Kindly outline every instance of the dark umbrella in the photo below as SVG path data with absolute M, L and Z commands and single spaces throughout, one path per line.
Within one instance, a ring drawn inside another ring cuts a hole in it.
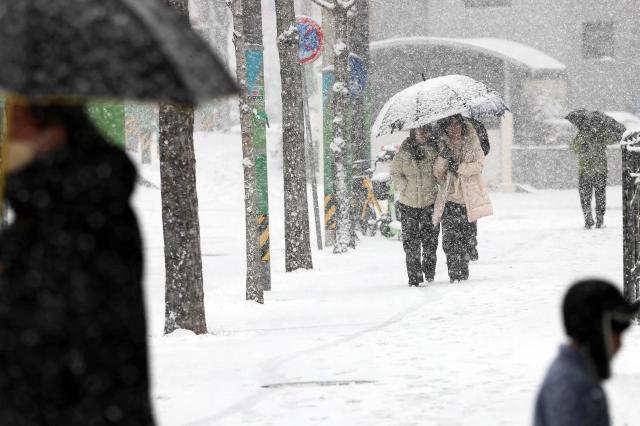
M 578 109 L 568 114 L 565 118 L 577 127 L 581 131 L 594 133 L 607 134 L 619 141 L 625 131 L 625 126 L 609 116 L 600 111 L 591 111 L 583 109 Z
M 1 2 L 0 11 L 0 87 L 8 92 L 32 98 L 62 98 L 69 99 L 106 98 L 172 102 L 194 104 L 217 96 L 235 93 L 236 86 L 224 67 L 207 45 L 190 27 L 188 21 L 175 12 L 164 0 L 20 0 Z
M 626 127 L 621 123 L 609 116 L 600 111 L 593 111 L 591 114 L 591 125 L 594 130 L 608 133 L 612 137 L 619 141 L 626 130 Z
M 587 129 L 588 125 L 588 121 L 589 111 L 582 109 L 578 109 L 571 112 L 565 116 L 565 120 L 566 119 L 580 130 L 582 131 Z

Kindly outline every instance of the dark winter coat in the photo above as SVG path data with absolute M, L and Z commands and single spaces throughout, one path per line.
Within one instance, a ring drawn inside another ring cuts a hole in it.
M 83 141 L 64 147 L 8 178 L 6 194 L 15 213 L 15 220 L 0 236 L 0 424 L 13 426 L 40 425 L 88 426 L 115 425 L 153 425 L 149 398 L 145 315 L 143 310 L 141 244 L 137 222 L 129 203 L 135 180 L 135 169 L 123 152 L 102 142 Z
M 599 382 L 593 363 L 585 352 L 566 345 L 561 347 L 559 354 L 549 369 L 537 397 L 535 408 L 534 426 L 606 426 L 610 425 L 606 396 Z

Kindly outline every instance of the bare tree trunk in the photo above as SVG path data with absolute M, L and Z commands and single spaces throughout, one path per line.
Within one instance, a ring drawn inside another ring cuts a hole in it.
M 311 254 L 307 199 L 307 192 L 305 162 L 303 100 L 302 89 L 302 76 L 298 59 L 298 35 L 295 21 L 294 0 L 276 0 L 275 4 L 276 8 L 278 51 L 279 51 L 282 94 L 283 157 L 284 179 L 285 239 L 285 268 L 287 272 L 302 268 L 309 269 L 313 267 Z
M 349 77 L 348 62 L 349 50 L 347 44 L 347 9 L 340 6 L 339 0 L 337 0 L 337 5 L 334 10 L 336 37 L 334 48 L 335 56 L 335 81 L 333 86 L 334 98 L 334 108 L 333 143 L 331 147 L 333 152 L 335 173 L 334 184 L 337 206 L 337 219 L 336 242 L 334 246 L 334 253 L 342 253 L 347 251 L 351 241 L 350 235 L 351 223 L 349 205 L 349 192 L 347 180 L 348 173 L 346 168 L 347 152 L 347 131 L 346 126 L 348 103 L 348 81 Z
M 197 334 L 203 334 L 207 332 L 205 315 L 198 210 L 198 202 L 196 190 L 195 157 L 193 142 L 193 107 L 164 104 L 160 106 L 159 123 L 162 208 L 166 277 L 165 290 L 165 334 L 181 328 L 190 330 Z M 175 8 L 188 20 L 188 8 L 186 0 L 168 0 L 169 4 Z
M 234 29 L 234 38 L 236 61 L 236 74 L 240 90 L 239 104 L 244 172 L 245 198 L 246 261 L 247 265 L 246 288 L 246 299 L 255 301 L 259 303 L 264 303 L 262 283 L 264 272 L 262 268 L 260 253 L 258 220 L 257 218 L 258 210 L 256 188 L 256 166 L 255 155 L 251 138 L 252 112 L 248 102 L 247 75 L 244 52 L 245 37 L 243 25 L 242 0 L 232 0 L 231 4 Z
M 332 88 L 333 94 L 333 142 L 330 147 L 333 155 L 333 163 L 334 179 L 333 183 L 337 209 L 336 216 L 336 240 L 334 246 L 334 253 L 343 253 L 348 251 L 351 241 L 351 226 L 347 164 L 347 113 L 349 97 L 349 92 L 348 88 L 349 76 L 348 60 L 349 56 L 348 39 L 348 12 L 355 5 L 355 0 L 312 0 L 317 4 L 332 11 L 335 28 L 335 43 L 333 47 L 334 58 L 335 80 Z

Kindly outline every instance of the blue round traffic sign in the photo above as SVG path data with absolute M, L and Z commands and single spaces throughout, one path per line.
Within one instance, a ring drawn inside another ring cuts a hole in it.
M 301 64 L 307 64 L 312 62 L 317 59 L 321 52 L 324 45 L 324 35 L 320 26 L 317 22 L 310 18 L 305 16 L 300 16 L 296 18 L 296 23 L 299 35 L 299 46 L 298 50 L 299 62 Z

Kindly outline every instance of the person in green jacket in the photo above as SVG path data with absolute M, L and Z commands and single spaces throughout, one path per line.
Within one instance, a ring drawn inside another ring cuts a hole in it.
M 598 132 L 590 129 L 580 130 L 570 144 L 570 148 L 577 155 L 579 174 L 579 190 L 580 200 L 585 222 L 584 229 L 591 229 L 595 224 L 596 228 L 602 228 L 604 224 L 604 217 L 606 209 L 606 187 L 608 170 L 607 159 L 607 145 L 617 142 L 615 138 L 605 132 Z M 591 199 L 595 192 L 595 208 L 596 218 L 595 223 L 592 215 Z
M 396 192 L 399 196 L 399 206 L 404 251 L 406 256 L 406 265 L 409 282 L 409 286 L 417 286 L 425 280 L 431 283 L 434 279 L 437 259 L 436 254 L 440 226 L 431 224 L 438 182 L 433 174 L 433 163 L 438 154 L 436 140 L 436 135 L 431 128 L 425 127 L 410 130 L 410 135 L 402 144 L 400 150 L 395 156 L 391 164 L 391 176 Z

